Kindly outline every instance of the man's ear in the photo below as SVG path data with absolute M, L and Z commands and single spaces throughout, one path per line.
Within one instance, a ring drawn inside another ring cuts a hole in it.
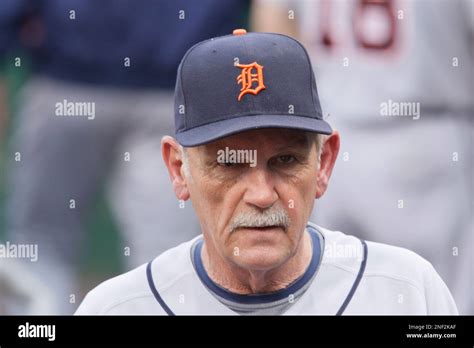
M 320 168 L 317 175 L 317 184 L 316 199 L 322 197 L 327 189 L 330 177 L 336 161 L 340 146 L 340 136 L 338 132 L 334 131 L 326 140 L 323 145 L 321 152 Z
M 161 141 L 162 151 L 162 155 L 170 177 L 176 197 L 180 200 L 188 200 L 190 197 L 190 195 L 185 178 L 183 164 L 182 156 L 179 143 L 173 138 L 169 136 L 164 136 Z

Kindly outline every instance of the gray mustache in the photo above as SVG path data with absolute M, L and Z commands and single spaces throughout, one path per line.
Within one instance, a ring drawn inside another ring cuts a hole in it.
M 286 232 L 290 225 L 291 221 L 288 214 L 284 208 L 278 207 L 272 207 L 262 212 L 251 211 L 251 212 L 240 213 L 233 218 L 230 224 L 231 233 L 240 228 L 249 228 L 262 227 L 277 226 L 282 227 Z

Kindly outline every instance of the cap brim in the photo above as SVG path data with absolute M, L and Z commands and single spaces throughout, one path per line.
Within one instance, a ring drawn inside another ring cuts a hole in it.
M 266 128 L 280 128 L 304 130 L 327 135 L 332 134 L 332 129 L 326 121 L 319 119 L 304 116 L 290 115 L 253 115 L 251 116 L 243 116 L 220 121 L 205 125 L 196 127 L 176 134 L 176 138 L 181 145 L 187 147 L 191 147 L 205 144 L 218 139 L 248 130 Z

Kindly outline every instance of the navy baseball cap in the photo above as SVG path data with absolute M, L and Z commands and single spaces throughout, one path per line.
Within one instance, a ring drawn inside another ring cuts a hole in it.
M 179 66 L 175 91 L 175 118 L 176 138 L 181 145 L 188 147 L 204 144 L 223 137 L 247 130 L 263 128 L 284 128 L 304 130 L 324 134 L 332 134 L 331 126 L 323 119 L 314 75 L 309 57 L 304 47 L 298 41 L 285 35 L 269 33 L 248 33 L 243 29 L 237 29 L 230 35 L 214 38 L 196 44 L 187 51 Z

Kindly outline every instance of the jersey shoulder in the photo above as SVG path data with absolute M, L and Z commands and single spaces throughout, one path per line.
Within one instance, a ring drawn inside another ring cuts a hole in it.
M 365 265 L 364 276 L 383 277 L 399 281 L 410 283 L 420 289 L 423 287 L 423 278 L 428 273 L 435 272 L 431 264 L 425 259 L 414 252 L 404 248 L 371 241 L 364 241 L 366 247 L 367 259 Z M 339 231 L 333 231 L 317 226 L 325 238 L 325 252 L 329 256 L 325 259 L 325 263 L 329 263 L 344 268 L 353 272 L 359 272 L 360 266 L 360 262 L 364 256 L 364 245 L 360 239 L 354 236 L 343 233 Z
M 105 281 L 100 284 L 89 292 L 86 296 L 76 312 L 75 315 L 100 314 L 165 314 L 163 309 L 156 300 L 150 286 L 150 276 L 153 280 L 154 274 L 148 275 L 148 264 L 143 264 L 135 269 Z M 183 266 L 185 262 L 179 262 L 179 260 L 184 260 L 196 238 L 181 244 L 164 252 L 153 260 L 152 265 L 161 264 L 167 267 L 160 267 L 160 278 L 164 279 L 168 278 L 170 283 L 178 277 L 181 273 L 185 273 L 189 270 Z
M 100 314 L 118 314 L 126 308 L 132 305 L 135 306 L 141 302 L 147 302 L 153 295 L 149 290 L 146 275 L 146 263 L 130 271 L 105 281 L 100 284 L 90 291 L 89 291 L 81 304 L 75 314 L 77 315 Z M 127 314 L 125 311 L 120 314 Z
M 367 242 L 368 248 L 367 268 L 364 275 L 365 279 L 372 279 L 375 281 L 384 282 L 394 288 L 399 288 L 402 283 L 404 288 L 416 289 L 419 297 L 425 303 L 425 313 L 431 315 L 458 315 L 458 310 L 456 304 L 449 289 L 441 277 L 430 262 L 414 252 L 407 249 L 374 242 Z
M 369 241 L 363 241 L 353 236 L 337 231 L 333 231 L 317 226 L 324 237 L 325 247 L 323 261 L 324 265 L 355 274 L 361 272 L 361 285 L 375 289 L 388 291 L 390 289 L 404 289 L 425 303 L 426 314 L 457 314 L 457 308 L 447 287 L 430 262 L 414 252 L 405 248 Z M 363 261 L 365 256 L 365 264 Z M 364 267 L 363 272 L 360 271 Z

